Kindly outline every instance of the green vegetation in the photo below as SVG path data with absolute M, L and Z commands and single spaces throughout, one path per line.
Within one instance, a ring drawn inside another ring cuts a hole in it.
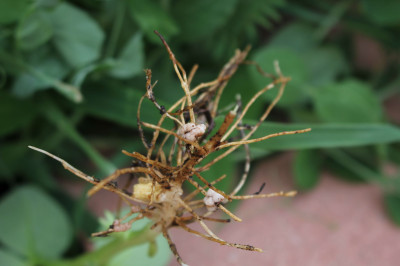
M 111 265 L 129 265 L 134 257 L 140 265 L 162 265 L 168 261 L 168 244 L 162 239 L 151 235 L 144 225 L 127 235 L 97 241 L 96 245 L 102 252 L 83 254 L 84 247 L 78 236 L 87 235 L 99 229 L 98 221 L 86 209 L 84 198 L 73 199 L 55 179 L 74 178 L 53 161 L 27 148 L 32 145 L 48 150 L 88 173 L 101 177 L 130 163 L 130 158 L 120 153 L 122 149 L 130 151 L 144 151 L 137 131 L 136 110 L 140 98 L 145 92 L 144 68 L 152 68 L 154 80 L 159 80 L 154 92 L 159 102 L 168 104 L 183 95 L 166 52 L 153 30 L 157 30 L 165 36 L 175 54 L 186 68 L 200 64 L 193 84 L 215 79 L 219 70 L 237 49 L 252 44 L 251 59 L 259 63 L 266 72 L 273 72 L 273 60 L 278 59 L 283 73 L 292 78 L 277 109 L 254 137 L 279 131 L 312 127 L 311 133 L 272 139 L 252 146 L 252 158 L 264 158 L 273 153 L 285 150 L 296 150 L 293 176 L 299 190 L 309 190 L 318 185 L 321 169 L 328 169 L 353 182 L 369 182 L 379 185 L 383 192 L 382 204 L 394 223 L 400 225 L 400 173 L 388 177 L 383 168 L 388 163 L 400 166 L 400 128 L 385 114 L 383 103 L 399 95 L 400 2 L 395 0 L 332 1 L 252 0 L 198 0 L 194 1 L 174 0 L 106 0 L 102 1 L 80 0 L 1 0 L 0 5 L 0 175 L 1 191 L 8 194 L 0 198 L 0 265 L 79 265 L 83 262 Z M 267 83 L 254 66 L 244 65 L 230 82 L 221 101 L 221 107 L 234 104 L 236 94 L 240 93 L 244 103 Z M 219 184 L 227 189 L 233 183 L 234 169 L 229 166 L 245 159 L 242 151 L 220 162 L 230 170 L 231 179 Z M 360 43 L 367 40 L 382 54 L 368 66 L 358 59 L 370 57 L 370 53 L 359 50 Z M 252 125 L 262 109 L 275 95 L 272 91 L 250 109 L 247 122 Z M 152 104 L 145 102 L 142 120 L 154 121 L 159 113 Z M 219 176 L 222 168 L 209 171 L 208 176 Z M 125 248 L 150 241 L 147 245 L 130 248 L 128 253 Z M 150 258 L 142 251 L 147 248 L 154 257 Z

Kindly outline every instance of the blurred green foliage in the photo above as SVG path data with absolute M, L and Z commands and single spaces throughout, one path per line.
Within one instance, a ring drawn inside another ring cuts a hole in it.
M 27 149 L 27 145 L 38 146 L 56 154 L 82 169 L 87 168 L 104 176 L 119 167 L 129 164 L 129 159 L 119 153 L 121 149 L 141 151 L 141 145 L 136 130 L 136 111 L 138 100 L 144 92 L 144 68 L 152 68 L 154 79 L 160 80 L 155 89 L 157 99 L 167 105 L 182 94 L 167 54 L 153 30 L 157 30 L 165 36 L 177 57 L 187 69 L 197 63 L 201 66 L 193 82 L 212 80 L 236 49 L 252 44 L 251 59 L 257 62 L 267 71 L 273 72 L 272 60 L 279 60 L 282 71 L 292 79 L 270 122 L 265 123 L 258 132 L 259 136 L 282 130 L 312 127 L 311 133 L 265 141 L 252 148 L 253 158 L 262 158 L 276 151 L 297 149 L 293 169 L 294 182 L 300 190 L 308 190 L 317 185 L 321 169 L 329 169 L 352 181 L 372 182 L 382 188 L 386 210 L 396 223 L 400 225 L 400 175 L 386 176 L 383 168 L 388 162 L 400 166 L 400 130 L 384 112 L 383 103 L 399 94 L 400 2 L 395 0 L 384 1 L 370 0 L 354 1 L 264 0 L 198 0 L 194 1 L 172 0 L 105 0 L 101 1 L 81 0 L 2 0 L 0 4 L 0 172 L 1 191 L 9 193 L 0 200 L 0 265 L 55 265 L 54 259 L 79 256 L 84 249 L 77 236 L 82 233 L 88 234 L 97 229 L 97 219 L 86 211 L 82 200 L 73 199 L 56 181 L 55 176 L 68 176 L 57 163 Z M 222 106 L 233 104 L 236 93 L 241 93 L 244 102 L 268 82 L 253 68 L 244 66 L 230 82 L 222 100 Z M 369 52 L 359 53 L 360 36 L 375 43 L 381 52 L 382 63 L 372 61 L 371 65 L 356 63 L 362 57 L 369 57 Z M 167 259 L 150 262 L 139 252 L 121 250 L 107 258 L 107 265 L 129 264 L 132 253 L 145 264 L 164 264 Z M 274 96 L 272 92 L 250 110 L 248 123 L 253 123 L 260 111 Z M 239 153 L 220 163 L 230 169 L 231 180 L 220 184 L 227 190 L 231 184 L 234 174 L 232 162 L 244 160 Z M 144 105 L 143 120 L 154 121 L 159 114 L 151 104 Z M 210 178 L 221 175 L 220 167 L 207 173 Z M 159 243 L 158 253 L 164 254 L 168 248 L 165 243 Z M 154 241 L 149 246 L 150 255 L 156 252 Z M 116 238 L 116 246 L 124 242 Z

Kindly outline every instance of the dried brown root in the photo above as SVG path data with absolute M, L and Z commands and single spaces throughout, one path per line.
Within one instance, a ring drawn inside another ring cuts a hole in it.
M 183 266 L 186 265 L 183 261 L 177 250 L 176 246 L 170 237 L 168 233 L 167 229 L 165 225 L 162 225 L 162 231 L 163 235 L 166 239 L 172 252 L 175 256 L 179 264 Z
M 87 175 L 60 158 L 43 150 L 30 146 L 29 147 L 47 155 L 60 162 L 68 171 L 94 185 L 87 194 L 92 195 L 101 189 L 105 189 L 115 193 L 120 197 L 120 204 L 123 200 L 131 208 L 131 212 L 114 222 L 108 229 L 94 234 L 92 236 L 105 236 L 109 234 L 129 230 L 133 222 L 146 217 L 153 221 L 152 229 L 162 232 L 179 264 L 185 265 L 168 233 L 169 228 L 175 226 L 206 239 L 220 244 L 245 250 L 262 252 L 262 250 L 249 245 L 230 243 L 217 237 L 204 221 L 223 223 L 242 220 L 226 208 L 223 203 L 233 200 L 244 200 L 258 198 L 281 197 L 291 197 L 295 195 L 295 191 L 261 194 L 262 186 L 259 191 L 252 195 L 237 195 L 246 181 L 250 170 L 250 157 L 249 144 L 280 136 L 309 132 L 312 129 L 306 129 L 274 133 L 263 137 L 251 139 L 255 132 L 265 120 L 280 99 L 290 78 L 283 76 L 278 63 L 274 62 L 276 75 L 265 73 L 257 63 L 246 60 L 250 47 L 242 51 L 237 50 L 234 55 L 221 70 L 215 80 L 198 84 L 191 90 L 190 85 L 199 66 L 195 64 L 188 75 L 161 34 L 154 32 L 159 36 L 167 51 L 184 93 L 171 107 L 167 108 L 159 104 L 153 91 L 157 82 L 152 83 L 152 71 L 146 68 L 146 94 L 140 99 L 137 114 L 137 121 L 140 137 L 147 151 L 145 154 L 123 151 L 125 155 L 133 157 L 135 162 L 132 167 L 120 169 L 100 181 Z M 223 122 L 213 136 L 207 137 L 214 128 L 216 117 L 223 110 L 219 110 L 219 103 L 223 96 L 223 91 L 241 64 L 253 64 L 263 76 L 273 79 L 270 83 L 254 95 L 243 109 L 239 97 L 235 107 L 230 106 Z M 201 173 L 243 145 L 245 146 L 246 156 L 244 171 L 238 183 L 230 194 L 213 186 L 227 176 L 224 175 L 209 183 Z M 243 125 L 243 120 L 251 107 L 261 95 L 278 86 L 277 94 L 254 126 Z M 148 123 L 141 120 L 141 107 L 145 98 L 152 102 L 161 115 L 157 123 Z M 127 188 L 132 185 L 129 181 L 122 190 L 113 182 L 124 174 L 138 175 L 138 183 L 133 185 L 133 194 Z M 182 185 L 186 180 L 196 188 L 193 192 L 182 198 Z M 212 153 L 225 148 L 229 149 L 199 168 L 199 164 Z M 221 219 L 209 217 L 218 209 L 226 213 L 232 219 Z M 199 232 L 186 226 L 197 221 L 205 232 Z M 144 127 L 154 130 L 150 143 L 145 137 Z M 168 130 L 163 124 L 166 119 L 172 120 L 175 125 Z M 191 200 L 199 193 L 205 197 L 201 200 Z M 204 185 L 193 180 L 193 176 L 197 177 Z M 142 204 L 140 209 L 131 202 Z M 130 218 L 135 211 L 139 213 L 136 217 Z M 171 144 L 169 152 L 164 149 Z M 159 136 L 164 134 L 163 138 L 159 141 Z M 204 206 L 208 210 L 204 213 Z
M 114 173 L 103 179 L 88 191 L 88 196 L 92 196 L 93 195 L 100 190 L 107 184 L 116 179 L 120 176 L 129 173 L 151 173 L 148 168 L 140 167 L 131 167 L 129 168 L 117 169 Z
M 184 200 L 186 202 L 187 202 L 192 199 L 200 192 L 201 188 L 198 188 L 192 192 L 185 197 Z M 226 174 L 223 175 L 210 183 L 212 185 L 214 185 L 225 178 L 226 178 Z M 207 185 L 202 187 L 203 191 L 207 186 Z
M 231 142 L 219 145 L 217 148 L 217 150 L 232 146 L 238 146 L 253 143 L 258 142 L 271 138 L 280 136 L 297 134 L 301 133 L 305 133 L 311 131 L 311 127 L 306 129 L 290 131 L 287 131 L 270 134 L 266 136 L 255 139 L 238 141 L 236 142 Z
M 279 197 L 294 197 L 297 193 L 297 191 L 291 191 L 287 192 L 281 191 L 280 192 L 265 194 L 246 195 L 240 196 L 232 196 L 232 198 L 238 200 L 242 200 L 258 198 L 262 198 Z
M 37 151 L 42 153 L 58 161 L 62 164 L 64 168 L 72 173 L 77 176 L 92 184 L 97 185 L 101 182 L 93 177 L 87 175 L 81 171 L 77 169 L 64 160 L 46 151 L 33 146 L 27 146 L 30 148 Z M 105 189 L 114 193 L 124 198 L 134 201 L 138 203 L 146 203 L 133 197 L 129 194 L 121 190 L 114 185 L 112 184 L 106 183 L 101 185 L 101 188 Z M 130 169 L 132 168 L 128 168 L 126 169 Z
M 219 244 L 233 247 L 249 251 L 253 251 L 262 252 L 262 249 L 254 247 L 255 246 L 241 244 L 231 243 L 228 242 L 221 239 L 212 237 L 213 236 L 208 236 L 199 232 L 188 227 L 183 223 L 179 221 L 176 221 L 179 226 L 185 230 L 190 233 L 192 233 L 208 240 L 219 243 Z
M 239 182 L 230 194 L 230 196 L 236 195 L 244 185 L 246 181 L 250 171 L 251 162 L 250 149 L 248 144 L 244 144 L 245 154 L 246 157 L 245 161 L 244 170 L 241 177 Z M 240 98 L 240 94 L 237 96 L 238 116 L 242 118 L 242 103 Z M 242 121 L 239 121 L 238 126 L 237 126 L 242 140 L 245 136 L 244 128 L 240 128 L 243 126 Z

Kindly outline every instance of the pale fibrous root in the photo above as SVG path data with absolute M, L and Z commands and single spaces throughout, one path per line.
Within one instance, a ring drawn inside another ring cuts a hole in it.
M 243 221 L 223 205 L 233 200 L 242 200 L 273 197 L 294 197 L 295 191 L 261 194 L 261 190 L 253 195 L 237 195 L 247 178 L 250 167 L 250 154 L 249 147 L 253 143 L 281 136 L 309 132 L 310 128 L 291 131 L 280 132 L 253 139 L 251 137 L 268 116 L 281 97 L 287 83 L 290 79 L 282 74 L 278 62 L 274 62 L 276 74 L 265 74 L 257 64 L 257 69 L 272 81 L 254 95 L 246 105 L 242 106 L 240 96 L 236 100 L 236 107 L 227 113 L 214 136 L 208 137 L 215 125 L 216 118 L 220 114 L 218 108 L 219 102 L 230 79 L 242 64 L 255 64 L 245 60 L 250 48 L 241 51 L 237 50 L 232 58 L 223 68 L 215 80 L 192 86 L 191 82 L 199 66 L 194 66 L 188 75 L 160 33 L 156 32 L 166 48 L 184 93 L 183 97 L 179 99 L 168 109 L 157 102 L 154 91 L 156 83 L 151 81 L 152 71 L 146 68 L 146 92 L 140 101 L 137 114 L 137 121 L 139 133 L 146 150 L 145 154 L 123 151 L 123 153 L 134 158 L 138 166 L 123 168 L 100 180 L 85 174 L 62 159 L 44 150 L 32 146 L 28 147 L 45 154 L 60 162 L 68 171 L 94 185 L 88 192 L 89 197 L 102 189 L 108 190 L 118 195 L 130 208 L 130 212 L 123 217 L 115 220 L 107 230 L 93 234 L 93 236 L 106 236 L 113 233 L 131 230 L 132 223 L 145 217 L 153 221 L 152 230 L 159 230 L 167 240 L 173 253 L 180 264 L 185 265 L 168 232 L 171 227 L 179 227 L 188 232 L 219 244 L 246 250 L 262 252 L 260 248 L 244 244 L 230 243 L 218 237 L 207 225 L 205 221 L 227 223 L 231 220 L 207 217 L 219 209 L 236 221 Z M 245 145 L 246 151 L 245 171 L 234 190 L 228 193 L 219 189 L 214 185 L 227 176 L 215 177 L 214 181 L 209 182 L 200 174 L 240 147 Z M 250 107 L 263 94 L 275 88 L 279 88 L 275 99 L 271 102 L 255 125 L 244 127 L 243 120 Z M 154 124 L 141 121 L 141 103 L 146 98 L 152 102 L 161 115 L 158 123 Z M 138 177 L 131 190 L 119 188 L 115 181 L 123 174 L 133 174 Z M 185 196 L 181 186 L 185 181 L 194 186 L 195 190 Z M 206 163 L 201 162 L 213 152 L 225 149 L 223 153 Z M 203 233 L 190 228 L 188 224 L 198 222 L 203 229 Z M 174 128 L 166 128 L 162 125 L 167 118 L 174 122 Z M 153 130 L 152 139 L 147 141 L 144 127 Z M 160 134 L 165 134 L 163 141 L 159 141 Z M 194 199 L 200 193 L 204 199 Z M 228 141 L 236 136 L 237 141 Z M 170 151 L 165 151 L 165 147 L 170 147 Z

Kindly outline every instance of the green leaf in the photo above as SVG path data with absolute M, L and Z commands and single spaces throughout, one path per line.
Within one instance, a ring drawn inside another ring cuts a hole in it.
M 81 88 L 82 84 L 85 82 L 89 75 L 94 74 L 101 73 L 107 71 L 108 71 L 112 68 L 114 64 L 113 59 L 109 58 L 110 59 L 103 60 L 99 62 L 95 62 L 79 69 L 79 70 L 75 72 L 73 76 L 69 79 L 71 85 L 77 87 L 77 88 Z
M 257 144 L 250 144 L 250 149 L 252 145 L 258 148 L 262 148 L 268 151 L 275 150 L 306 149 L 319 148 L 348 147 L 368 145 L 383 143 L 400 142 L 400 128 L 387 124 L 290 124 L 268 123 L 263 123 L 251 139 L 260 137 L 277 132 L 295 130 L 308 128 L 312 128 L 311 132 L 300 134 L 281 136 L 259 142 Z M 247 124 L 254 125 L 257 121 L 245 121 Z
M 328 161 L 330 167 L 334 169 L 332 170 L 340 175 L 339 176 L 347 179 L 354 182 L 365 181 L 372 183 L 378 184 L 382 184 L 383 179 L 377 168 L 373 169 L 373 166 L 369 165 L 368 166 L 364 163 L 358 158 L 348 153 L 339 149 L 331 149 L 323 151 L 329 156 Z M 352 149 L 349 151 L 353 151 L 357 149 Z
M 57 6 L 59 3 L 60 5 L 61 0 L 35 0 L 35 4 L 37 8 L 53 8 Z
M 97 238 L 93 240 L 96 248 L 92 255 L 89 253 L 85 253 L 86 258 L 77 261 L 74 265 L 82 265 L 82 263 L 87 263 L 92 262 L 93 265 L 97 265 L 101 263 L 108 266 L 131 266 L 133 261 L 135 266 L 156 265 L 166 265 L 170 260 L 170 256 L 171 252 L 168 244 L 166 240 L 162 235 L 149 229 L 150 219 L 144 218 L 133 223 L 130 231 L 116 234 L 106 238 Z M 100 220 L 102 227 L 98 230 L 103 230 L 113 223 L 115 216 L 109 212 L 105 212 L 105 217 Z M 150 249 L 153 241 L 157 246 L 157 253 L 150 257 L 148 255 L 149 247 Z M 123 210 L 121 214 L 123 216 L 124 212 Z M 103 250 L 106 252 L 99 252 Z
M 387 194 L 386 196 L 385 194 L 384 200 L 385 208 L 387 213 L 394 223 L 398 226 L 400 226 L 400 196 L 395 194 Z
M 81 10 L 65 2 L 58 6 L 49 14 L 54 28 L 54 36 L 53 40 L 57 49 L 66 61 L 74 68 L 78 68 L 90 63 L 99 58 L 104 38 L 104 35 L 102 30 L 93 18 Z
M 163 34 L 166 39 L 178 33 L 179 31 L 178 25 L 170 15 L 167 11 L 153 1 L 129 0 L 130 6 L 129 10 L 133 18 L 139 25 L 142 30 L 151 41 L 158 43 L 160 43 L 158 37 L 154 34 L 154 30 L 156 30 Z
M 87 142 L 85 138 L 82 137 L 71 122 L 64 115 L 56 106 L 49 102 L 44 105 L 44 114 L 48 119 L 50 121 L 71 140 L 80 147 L 97 166 L 104 174 L 108 175 L 116 170 L 116 166 L 107 160 Z
M 229 16 L 228 20 L 224 23 L 225 27 L 221 27 L 210 36 L 207 36 L 207 42 L 202 42 L 201 45 L 203 49 L 212 56 L 219 61 L 224 58 L 228 59 L 234 52 L 236 48 L 244 47 L 249 44 L 256 43 L 259 33 L 257 28 L 261 27 L 269 29 L 272 28 L 271 20 L 278 21 L 281 17 L 278 9 L 285 5 L 283 0 L 256 1 L 238 0 L 233 13 Z
M 25 167 L 20 168 L 19 172 L 24 175 L 24 179 L 28 182 L 33 182 L 37 185 L 43 188 L 50 190 L 56 190 L 58 187 L 57 182 L 53 174 L 49 168 L 49 164 L 47 164 L 48 160 L 40 154 L 32 154 L 30 149 L 26 158 L 30 158 L 25 163 Z M 25 148 L 26 151 L 26 145 Z
M 25 266 L 29 265 L 29 264 L 19 257 L 9 251 L 8 251 L 1 249 L 0 250 L 0 265 L 15 266 Z
M 99 88 L 85 88 L 85 100 L 80 107 L 86 112 L 94 116 L 109 120 L 122 125 L 129 126 L 134 128 L 137 127 L 136 122 L 137 105 L 142 95 L 144 95 L 135 89 L 123 89 L 121 88 L 113 89 L 101 87 Z
M 151 241 L 149 242 L 148 253 L 147 251 L 148 257 L 154 257 L 157 253 L 158 247 L 156 241 Z
M 368 16 L 375 22 L 382 25 L 394 25 L 400 22 L 399 12 L 400 8 L 400 2 L 397 0 L 387 0 L 383 2 L 378 0 L 362 0 L 362 6 L 367 16 Z
M 113 88 L 107 87 L 89 88 L 89 87 L 85 89 L 85 100 L 80 107 L 86 112 L 94 116 L 109 120 L 116 123 L 134 128 L 137 128 L 136 116 L 137 112 L 138 102 L 145 92 L 145 88 L 141 91 L 134 88 Z M 144 100 L 141 112 L 141 117 L 142 121 L 157 123 L 160 113 L 149 100 Z M 158 101 L 160 105 L 168 106 L 164 102 Z
M 33 103 L 27 100 L 19 100 L 14 97 L 3 91 L 0 91 L 0 119 L 1 123 L 0 130 L 0 136 L 6 135 L 11 133 L 25 126 L 31 122 L 37 113 Z
M 14 94 L 20 97 L 26 97 L 30 96 L 37 91 L 50 88 L 54 86 L 54 88 L 65 95 L 74 99 L 79 92 L 75 88 L 71 87 L 71 89 L 66 88 L 68 85 L 60 81 L 67 75 L 69 68 L 63 63 L 61 59 L 54 54 L 54 50 L 47 47 L 43 47 L 39 49 L 36 49 L 34 53 L 30 53 L 27 59 L 27 65 L 26 70 L 17 77 L 12 87 L 12 90 Z
M 342 54 L 337 48 L 333 47 L 323 47 L 314 49 L 308 52 L 303 53 L 303 57 L 308 69 L 308 73 L 310 73 L 309 84 L 316 86 L 323 86 L 332 82 L 340 75 L 346 73 L 348 70 L 348 66 Z
M 30 50 L 34 49 L 47 42 L 51 38 L 53 33 L 53 29 L 50 21 L 46 13 L 41 10 L 36 10 L 31 12 L 21 20 L 16 31 L 16 40 L 20 48 L 24 50 Z
M 82 100 L 80 92 L 77 88 L 63 82 L 47 74 L 47 71 L 42 71 L 38 70 L 44 66 L 48 67 L 46 59 L 50 59 L 49 62 L 53 62 L 53 59 L 57 61 L 57 57 L 53 54 L 50 58 L 45 56 L 43 64 L 38 64 L 38 68 L 34 68 L 35 64 L 34 62 L 30 62 L 32 58 L 38 57 L 40 62 L 42 54 L 42 51 L 48 52 L 49 50 L 44 47 L 42 49 L 38 49 L 36 53 L 29 54 L 28 58 L 29 64 L 17 57 L 14 57 L 4 52 L 0 48 L 0 60 L 10 65 L 12 69 L 20 71 L 25 71 L 22 73 L 32 76 L 23 81 L 21 86 L 16 86 L 15 84 L 18 84 L 18 80 L 14 83 L 13 88 L 14 92 L 19 90 L 22 92 L 20 96 L 25 96 L 34 91 L 38 88 L 42 88 L 52 87 L 72 100 L 78 102 Z M 56 67 L 48 69 L 48 73 L 58 72 L 58 68 Z M 34 80 L 34 86 L 29 87 L 29 83 L 25 80 Z M 61 69 L 65 69 L 65 65 L 61 64 Z M 24 93 L 25 85 L 26 87 L 27 93 Z M 56 62 L 55 65 L 59 65 Z M 19 87 L 19 89 L 14 88 Z
M 241 68 L 232 77 L 224 91 L 219 104 L 220 108 L 224 108 L 227 106 L 232 106 L 232 110 L 236 102 L 236 96 L 240 94 L 242 104 L 242 108 L 253 96 L 253 95 L 257 93 L 259 89 L 254 83 L 251 78 L 249 68 L 245 69 Z M 251 118 L 258 118 L 258 116 L 263 110 L 266 104 L 262 101 L 256 101 L 251 107 L 246 114 L 246 117 Z M 245 65 L 241 67 L 246 67 Z
M 319 40 L 323 40 L 332 31 L 336 25 L 340 23 L 342 18 L 348 10 L 352 3 L 351 1 L 337 1 L 330 6 L 327 13 L 323 14 L 323 18 L 319 23 L 318 29 L 316 30 L 315 34 Z
M 16 139 L 12 141 L 10 140 L 6 141 L 2 141 L 0 147 L 0 158 L 1 172 L 0 179 L 6 179 L 11 180 L 9 179 L 16 178 L 22 175 L 21 162 L 30 159 L 27 155 L 28 151 L 26 147 L 30 144 L 27 140 Z
M 225 174 L 228 176 L 216 184 L 215 183 L 215 187 L 227 193 L 230 193 L 236 183 L 233 183 L 232 180 L 235 180 L 235 173 L 237 169 L 235 164 L 232 158 L 228 156 L 221 160 L 214 165 L 210 167 L 208 171 L 202 172 L 202 176 L 211 183 L 214 179 L 215 180 Z M 202 165 L 205 164 L 215 158 L 223 152 L 216 152 L 209 155 L 206 159 Z M 200 185 L 204 185 L 199 179 Z
M 382 111 L 379 100 L 368 85 L 356 80 L 349 79 L 342 82 L 333 84 L 313 90 L 312 94 L 314 101 L 316 112 L 320 119 L 325 122 L 338 123 L 352 123 L 356 122 L 361 123 L 374 122 L 378 122 L 382 120 Z
M 181 0 L 174 2 L 173 10 L 174 16 L 181 28 L 181 35 L 185 42 L 193 42 L 210 35 L 217 30 L 223 27 L 235 10 L 238 0 L 221 0 L 217 1 L 209 0 L 205 0 L 189 1 Z
M 28 0 L 3 0 L 1 1 L 0 2 L 0 24 L 8 24 L 16 21 L 22 17 L 23 15 L 28 9 L 32 1 Z
M 315 187 L 319 180 L 321 164 L 321 158 L 319 153 L 315 150 L 303 150 L 296 152 L 293 169 L 294 171 L 294 181 L 297 187 L 301 190 L 309 190 Z
M 128 248 L 122 251 L 111 259 L 107 266 L 128 266 L 132 265 L 133 260 L 135 266 L 160 265 L 160 266 L 167 265 L 171 258 L 170 254 L 171 254 L 168 243 L 165 238 L 160 234 L 155 240 L 156 245 L 158 246 L 158 252 L 153 256 L 149 257 L 147 252 L 152 242 L 146 244 Z
M 388 148 L 389 161 L 390 161 L 398 165 L 400 165 L 400 143 L 396 143 L 398 144 L 390 145 Z
M 326 164 L 323 166 L 327 169 L 326 170 L 332 173 L 339 178 L 346 181 L 346 182 L 357 183 L 364 183 L 368 181 L 364 179 L 364 178 L 350 169 L 349 168 L 349 167 L 338 160 L 336 160 L 330 156 L 327 159 Z
M 28 73 L 21 73 L 16 79 L 13 85 L 12 90 L 14 94 L 15 95 L 21 98 L 25 98 L 32 95 L 34 92 L 44 88 L 48 88 L 50 85 L 43 81 Z
M 119 55 L 115 62 L 115 66 L 111 69 L 110 74 L 117 78 L 130 78 L 142 72 L 143 71 L 144 57 L 144 53 L 142 35 L 139 33 L 135 33 L 127 43 L 122 51 Z
M 20 186 L 3 198 L 0 204 L 0 213 L 2 218 L 0 221 L 0 241 L 6 246 L 19 254 L 27 256 L 32 259 L 43 258 L 58 258 L 68 247 L 72 237 L 71 226 L 63 209 L 51 198 L 42 191 L 36 187 L 30 186 Z
M 297 22 L 289 25 L 278 32 L 271 40 L 268 45 L 268 47 L 277 49 L 282 48 L 290 50 L 302 58 L 310 77 L 306 81 L 305 85 L 310 85 L 321 86 L 333 80 L 340 74 L 347 71 L 347 65 L 341 52 L 334 47 L 317 47 L 318 43 L 315 36 L 314 28 L 306 24 Z M 285 67 L 281 69 L 285 74 Z
M 290 24 L 277 32 L 268 43 L 268 47 L 283 48 L 302 53 L 305 52 L 311 51 L 317 48 L 317 44 L 315 36 L 313 27 L 303 23 L 298 22 Z
M 284 95 L 278 104 L 281 106 L 290 106 L 305 99 L 305 93 L 301 88 L 308 78 L 307 68 L 303 59 L 293 51 L 285 48 L 264 47 L 263 49 L 257 50 L 252 58 L 252 60 L 258 63 L 265 72 L 275 74 L 274 61 L 277 60 L 284 75 L 293 78 L 287 85 Z M 254 68 L 252 70 L 252 77 L 258 88 L 262 88 L 272 81 L 264 77 Z M 268 100 L 272 100 L 275 96 L 276 92 L 273 90 L 266 93 L 265 96 Z

